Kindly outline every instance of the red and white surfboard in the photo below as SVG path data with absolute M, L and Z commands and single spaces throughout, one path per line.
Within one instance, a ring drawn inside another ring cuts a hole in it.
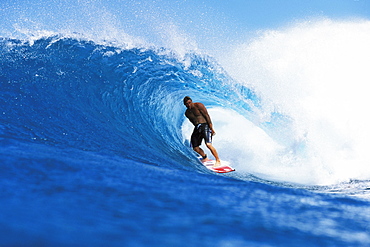
M 224 163 L 226 162 L 221 162 L 221 165 L 219 166 L 214 167 L 215 161 L 215 160 L 208 159 L 208 160 L 203 162 L 201 159 L 201 161 L 204 166 L 210 170 L 211 170 L 218 173 L 226 173 L 231 172 L 236 170 L 230 166 L 226 164 Z

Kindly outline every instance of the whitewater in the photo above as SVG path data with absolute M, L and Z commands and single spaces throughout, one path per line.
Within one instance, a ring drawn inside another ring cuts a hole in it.
M 329 246 L 366 246 L 370 244 L 370 176 L 368 147 L 370 139 L 367 88 L 370 77 L 368 68 L 370 53 L 370 22 L 366 20 L 331 20 L 326 18 L 298 21 L 276 30 L 262 30 L 247 38 L 224 47 L 213 44 L 210 50 L 200 48 L 195 39 L 171 24 L 165 32 L 161 25 L 156 29 L 161 35 L 150 40 L 117 30 L 119 23 L 107 13 L 104 18 L 91 24 L 96 32 L 78 28 L 46 28 L 26 20 L 16 22 L 7 30 L 2 30 L 0 38 L 0 171 L 0 209 L 0 246 Z M 222 160 L 229 162 L 237 171 L 223 175 L 213 173 L 201 166 L 189 145 L 189 140 L 193 127 L 184 115 L 183 97 L 188 95 L 207 106 L 217 134 L 213 141 Z M 91 17 L 99 10 L 89 9 Z

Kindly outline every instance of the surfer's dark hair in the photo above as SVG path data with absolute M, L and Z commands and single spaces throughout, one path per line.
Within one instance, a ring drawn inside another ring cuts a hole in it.
M 185 96 L 183 100 L 184 105 L 188 100 L 192 100 L 189 96 Z

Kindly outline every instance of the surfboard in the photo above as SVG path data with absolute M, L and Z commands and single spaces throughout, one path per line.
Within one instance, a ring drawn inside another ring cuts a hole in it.
M 213 167 L 216 161 L 210 159 L 204 162 L 201 159 L 201 163 L 208 169 L 217 173 L 226 173 L 231 172 L 236 170 L 230 166 L 226 164 L 224 163 L 226 162 L 221 162 L 221 166 Z

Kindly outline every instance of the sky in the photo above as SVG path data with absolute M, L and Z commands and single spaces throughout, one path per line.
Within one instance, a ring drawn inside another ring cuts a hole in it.
M 365 17 L 369 18 L 370 14 L 370 0 L 311 0 L 307 1 L 303 0 L 261 0 L 257 1 L 253 0 L 232 0 L 224 1 L 220 0 L 212 1 L 208 0 L 206 5 L 214 5 L 221 12 L 225 13 L 229 18 L 250 28 L 271 28 L 291 21 L 297 19 L 304 19 L 310 17 L 324 16 L 331 18 L 336 18 Z
M 370 0 L 111 0 L 107 1 L 101 0 L 1 0 L 0 5 L 0 35 L 5 37 L 16 30 L 33 29 L 40 29 L 59 32 L 65 31 L 83 33 L 95 32 L 95 36 L 117 36 L 118 39 L 123 38 L 122 33 L 137 37 L 146 41 L 165 46 L 169 42 L 195 47 L 215 49 L 228 43 L 237 43 L 255 35 L 259 30 L 278 29 L 295 22 L 312 20 L 319 18 L 327 18 L 337 20 L 359 18 L 370 20 Z
M 91 5 L 106 8 L 115 13 L 130 17 L 132 14 L 137 15 L 151 13 L 150 9 L 155 10 L 165 15 L 180 16 L 181 18 L 204 21 L 204 17 L 215 20 L 219 19 L 226 22 L 232 23 L 252 29 L 261 28 L 272 28 L 290 21 L 315 16 L 323 16 L 331 18 L 342 18 L 357 17 L 370 18 L 370 0 L 265 0 L 158 0 L 111 0 L 107 1 L 99 0 L 78 0 L 74 1 L 64 0 L 3 0 L 0 4 L 1 10 L 0 14 L 4 17 L 10 13 L 21 16 L 27 15 L 27 10 L 30 13 L 48 16 L 49 12 L 54 8 L 55 13 L 62 12 L 66 9 L 73 12 L 72 8 L 78 9 L 76 5 Z

